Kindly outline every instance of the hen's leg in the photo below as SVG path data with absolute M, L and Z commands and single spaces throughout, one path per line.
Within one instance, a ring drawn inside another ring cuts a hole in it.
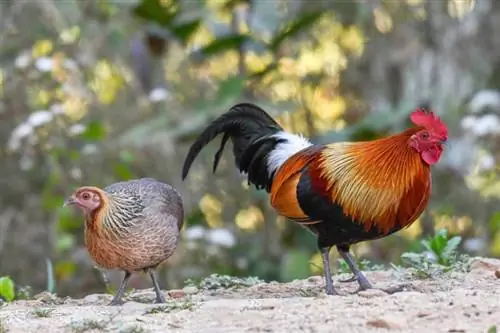
M 337 293 L 335 289 L 334 289 L 330 266 L 329 254 L 331 247 L 323 247 L 320 249 L 321 253 L 324 271 L 325 285 L 326 294 L 329 295 L 337 295 Z
M 159 286 L 155 273 L 153 269 L 149 269 L 148 272 L 151 279 L 153 283 L 154 288 L 156 295 L 156 303 L 166 303 L 166 300 Z
M 368 280 L 367 279 L 357 266 L 353 257 L 350 253 L 349 251 L 349 247 L 337 246 L 337 249 L 342 258 L 344 259 L 354 275 L 354 278 L 357 280 L 361 290 L 371 289 L 372 287 Z
M 112 305 L 114 306 L 123 304 L 122 299 L 125 289 L 131 276 L 131 273 L 127 271 L 125 271 L 125 275 L 115 295 L 112 300 L 108 305 Z

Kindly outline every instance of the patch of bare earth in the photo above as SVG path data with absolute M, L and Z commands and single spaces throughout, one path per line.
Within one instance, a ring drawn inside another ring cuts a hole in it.
M 111 299 L 111 295 L 90 295 L 82 299 L 62 299 L 49 295 L 42 295 L 32 301 L 19 301 L 0 307 L 0 332 L 46 333 L 73 332 L 121 332 L 126 333 L 155 332 L 200 332 L 204 333 L 245 332 L 374 332 L 394 331 L 415 332 L 488 332 L 495 324 L 500 333 L 500 260 L 477 258 L 472 263 L 470 273 L 453 272 L 439 278 L 420 280 L 405 278 L 393 271 L 367 272 L 367 276 L 375 286 L 384 288 L 402 284 L 407 285 L 407 290 L 390 295 L 376 289 L 355 294 L 357 283 L 334 283 L 341 296 L 326 296 L 323 292 L 323 279 L 318 276 L 286 283 L 261 283 L 248 288 L 233 290 L 199 290 L 189 286 L 183 291 L 169 291 L 169 302 L 165 305 L 153 304 L 154 294 L 152 290 L 145 290 L 129 295 L 125 304 L 120 307 L 105 306 Z

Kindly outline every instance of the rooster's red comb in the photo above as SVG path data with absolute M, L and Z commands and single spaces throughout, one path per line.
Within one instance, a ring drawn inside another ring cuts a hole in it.
M 439 117 L 437 116 L 431 111 L 426 110 L 422 108 L 419 108 L 412 112 L 410 118 L 413 123 L 418 126 L 422 126 L 429 130 L 431 130 L 437 134 L 446 138 L 448 137 L 448 130 L 445 124 L 441 121 Z

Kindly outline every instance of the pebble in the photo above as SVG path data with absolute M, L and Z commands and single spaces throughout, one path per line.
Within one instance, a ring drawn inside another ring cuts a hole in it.
M 499 279 L 500 279 L 500 269 L 499 269 L 495 271 L 495 277 Z
M 168 290 L 168 295 L 173 298 L 183 298 L 185 296 L 186 292 L 180 289 L 174 289 L 169 291 Z
M 187 286 L 183 288 L 184 293 L 188 295 L 192 295 L 198 293 L 199 289 L 197 287 L 193 286 Z
M 46 303 L 52 302 L 57 299 L 57 296 L 46 291 L 44 291 L 34 295 L 33 299 Z
M 372 298 L 379 297 L 387 295 L 387 293 L 382 290 L 378 289 L 367 289 L 369 290 L 365 290 L 358 292 L 358 295 L 361 297 L 368 298 Z
M 480 273 L 496 271 L 500 269 L 500 262 L 498 259 L 482 258 L 477 258 L 472 262 L 470 268 L 472 273 L 473 272 L 480 272 Z
M 105 302 L 109 302 L 110 300 L 110 295 L 106 294 L 92 294 L 85 296 L 83 299 L 83 303 L 86 304 L 99 304 Z
M 397 317 L 392 315 L 389 315 L 374 319 L 368 321 L 366 325 L 377 328 L 394 329 L 402 329 L 406 327 L 407 323 L 405 319 L 400 317 Z

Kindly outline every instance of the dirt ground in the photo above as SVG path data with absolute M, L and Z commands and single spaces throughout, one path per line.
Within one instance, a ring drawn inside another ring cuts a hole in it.
M 19 301 L 0 307 L 0 333 L 9 332 L 37 333 L 54 332 L 115 332 L 130 333 L 153 332 L 193 332 L 210 333 L 239 332 L 380 332 L 391 331 L 414 332 L 477 332 L 488 333 L 495 332 L 494 325 L 500 333 L 500 259 L 475 258 L 469 273 L 452 273 L 440 278 L 420 280 L 411 279 L 394 271 L 366 272 L 367 276 L 375 286 L 383 288 L 406 284 L 406 291 L 390 294 L 376 289 L 353 294 L 357 287 L 356 283 L 339 283 L 335 276 L 335 285 L 342 296 L 326 296 L 323 292 L 323 279 L 319 276 L 287 283 L 262 283 L 238 290 L 200 290 L 195 287 L 187 287 L 183 290 L 165 292 L 170 296 L 167 305 L 153 304 L 154 294 L 152 290 L 142 290 L 129 295 L 125 304 L 120 307 L 105 306 L 112 297 L 106 294 L 90 295 L 82 299 L 60 299 L 50 294 L 42 294 L 32 301 Z

